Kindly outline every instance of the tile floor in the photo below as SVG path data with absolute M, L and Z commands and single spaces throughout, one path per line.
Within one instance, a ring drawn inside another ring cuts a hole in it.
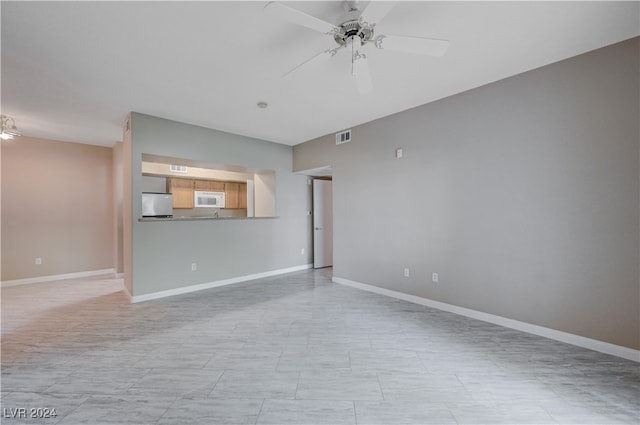
M 610 424 L 638 424 L 640 415 L 640 364 L 433 309 L 331 283 L 331 269 L 301 272 L 131 305 L 118 280 L 97 278 L 11 287 L 2 290 L 2 374 L 1 389 L 2 423 L 93 424 Z M 55 408 L 56 418 L 30 419 L 31 408 Z

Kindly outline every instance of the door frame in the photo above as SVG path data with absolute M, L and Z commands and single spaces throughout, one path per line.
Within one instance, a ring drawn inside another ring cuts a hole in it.
M 334 182 L 332 169 L 331 165 L 324 166 L 305 170 L 296 171 L 294 173 L 308 176 L 308 183 L 309 187 L 308 196 L 308 205 L 309 209 L 308 214 L 310 219 L 308 223 L 308 229 L 310 237 L 310 251 L 311 266 L 313 267 L 314 248 L 313 237 L 314 239 L 313 206 L 313 179 L 325 179 Z M 333 251 L 333 232 L 331 236 L 332 244 L 332 253 Z M 333 222 L 333 208 L 330 214 Z M 332 202 L 333 200 L 333 188 L 332 186 Z
M 315 178 L 312 182 L 312 207 L 313 211 L 312 218 L 312 228 L 313 264 L 313 269 L 329 267 L 333 267 L 333 183 L 332 179 L 324 178 Z M 317 201 L 322 201 L 323 205 L 321 209 L 316 204 Z M 319 245 L 318 236 L 322 236 L 322 246 Z M 328 185 L 319 183 L 325 181 Z M 317 251 L 322 250 L 322 252 Z

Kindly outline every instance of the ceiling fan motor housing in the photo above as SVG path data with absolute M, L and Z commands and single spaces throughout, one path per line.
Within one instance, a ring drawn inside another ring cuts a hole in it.
M 353 19 L 355 20 L 350 20 L 343 23 L 338 26 L 338 31 L 335 32 L 334 39 L 339 45 L 344 46 L 346 45 L 349 38 L 354 36 L 358 36 L 363 44 L 371 40 L 374 33 L 373 27 L 363 23 L 360 19 Z
M 328 22 L 276 1 L 270 1 L 264 8 L 283 19 L 293 23 L 333 37 L 338 47 L 325 49 L 286 73 L 285 77 L 300 68 L 323 58 L 335 56 L 339 50 L 346 48 L 351 54 L 351 73 L 355 78 L 358 91 L 362 94 L 372 91 L 372 84 L 367 57 L 362 47 L 371 42 L 379 49 L 434 56 L 442 56 L 448 47 L 449 41 L 445 40 L 422 37 L 383 35 L 379 35 L 374 38 L 374 30 L 377 25 L 395 5 L 396 1 L 368 1 L 365 10 L 361 11 L 357 0 L 343 0 L 343 7 L 345 12 L 337 22 L 343 22 L 338 25 Z

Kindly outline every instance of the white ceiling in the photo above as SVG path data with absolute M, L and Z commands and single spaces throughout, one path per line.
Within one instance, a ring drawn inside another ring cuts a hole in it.
M 275 142 L 293 145 L 407 109 L 639 35 L 640 31 L 640 2 L 400 2 L 376 27 L 376 33 L 421 36 L 451 40 L 449 51 L 442 59 L 379 50 L 368 44 L 367 50 L 374 86 L 373 93 L 359 95 L 349 73 L 349 58 L 345 51 L 282 80 L 282 74 L 322 50 L 336 46 L 331 37 L 266 15 L 263 11 L 266 2 L 1 2 L 2 60 L 2 112 L 15 118 L 18 128 L 28 136 L 109 146 L 121 139 L 122 126 L 130 110 Z M 340 2 L 290 2 L 286 4 L 338 25 L 343 10 Z M 270 103 L 267 109 L 256 108 L 258 100 Z

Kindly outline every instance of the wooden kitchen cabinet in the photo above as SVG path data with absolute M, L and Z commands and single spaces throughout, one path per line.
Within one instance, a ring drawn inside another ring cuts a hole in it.
M 247 188 L 246 183 L 228 182 L 179 178 L 167 178 L 167 192 L 173 193 L 173 208 L 180 209 L 190 209 L 194 208 L 194 191 L 225 192 L 225 208 L 235 209 L 240 208 L 247 208 Z
M 225 185 L 225 208 L 240 209 L 247 209 L 247 187 L 246 183 L 227 182 Z
M 239 183 L 235 183 L 227 182 L 225 185 L 225 208 L 229 208 L 234 209 L 239 208 Z
M 247 207 L 247 184 L 245 183 L 241 183 L 239 184 L 238 201 L 238 208 L 241 208 L 246 209 Z
M 195 180 L 195 190 L 201 191 L 220 192 L 225 192 L 225 184 L 224 182 L 208 180 Z
M 189 209 L 194 208 L 194 181 L 190 179 L 174 178 L 167 178 L 167 192 L 173 194 L 173 208 L 178 209 Z

